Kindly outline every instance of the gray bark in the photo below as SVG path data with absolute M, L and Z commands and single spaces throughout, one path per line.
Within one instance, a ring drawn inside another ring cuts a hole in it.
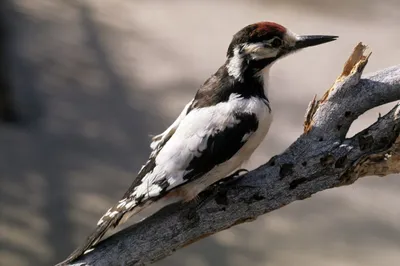
M 169 206 L 140 223 L 121 231 L 99 243 L 94 250 L 83 256 L 70 265 L 146 265 L 166 257 L 175 251 L 205 237 L 238 224 L 255 220 L 258 216 L 280 208 L 294 201 L 305 199 L 318 192 L 335 187 L 351 184 L 361 177 L 372 175 L 382 176 L 400 172 L 399 147 L 400 122 L 398 118 L 399 104 L 383 117 L 379 117 L 374 124 L 350 138 L 345 137 L 354 119 L 371 108 L 400 99 L 400 65 L 388 68 L 361 78 L 362 71 L 367 63 L 369 55 L 365 53 L 365 46 L 359 44 L 346 63 L 342 74 L 320 100 L 314 99 L 310 104 L 304 125 L 305 131 L 285 152 L 272 158 L 265 164 L 245 175 L 236 183 L 220 186 L 216 195 L 207 191 L 200 196 L 210 200 L 197 209 L 194 203 L 182 205 L 177 204 Z

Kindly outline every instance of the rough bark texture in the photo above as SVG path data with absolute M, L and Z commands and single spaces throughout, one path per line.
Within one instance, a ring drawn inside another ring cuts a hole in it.
M 370 55 L 363 44 L 359 44 L 345 65 L 343 72 L 332 86 L 320 100 L 313 99 L 306 114 L 305 131 L 285 152 L 270 159 L 268 163 L 245 175 L 236 183 L 220 186 L 216 196 L 207 190 L 201 197 L 210 199 L 207 203 L 193 211 L 194 203 L 183 205 L 175 204 L 164 209 L 140 223 L 119 232 L 98 244 L 95 249 L 69 265 L 146 265 L 163 258 L 177 250 L 205 237 L 238 224 L 255 220 L 258 216 L 280 208 L 292 202 L 310 197 L 313 194 L 331 188 L 351 184 L 361 177 L 372 175 L 382 176 L 400 172 L 400 167 L 398 151 L 400 147 L 400 121 L 397 116 L 400 109 L 399 103 L 386 115 L 378 118 L 374 124 L 350 138 L 345 137 L 354 119 L 371 108 L 400 99 L 400 65 L 383 70 L 361 79 L 361 75 Z

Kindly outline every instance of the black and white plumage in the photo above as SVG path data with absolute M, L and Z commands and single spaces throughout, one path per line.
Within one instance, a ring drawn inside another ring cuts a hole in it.
M 69 260 L 76 258 L 99 241 L 110 227 L 114 227 L 122 223 L 128 218 L 161 199 L 174 198 L 185 201 L 191 200 L 209 186 L 227 176 L 248 160 L 267 134 L 272 120 L 272 113 L 264 80 L 265 73 L 276 60 L 302 48 L 335 40 L 336 36 L 299 36 L 292 33 L 282 26 L 271 22 L 262 22 L 247 26 L 235 34 L 228 49 L 226 62 L 200 88 L 193 99 L 186 105 L 181 113 L 171 126 L 161 134 L 154 137 L 151 144 L 152 152 L 147 162 L 142 168 L 131 186 L 119 202 L 107 211 L 99 221 L 95 232 L 90 236 L 85 244 L 71 255 Z

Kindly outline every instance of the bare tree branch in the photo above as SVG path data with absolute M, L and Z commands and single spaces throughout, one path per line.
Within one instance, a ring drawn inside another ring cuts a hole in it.
M 382 176 L 400 172 L 399 152 L 400 148 L 400 121 L 397 116 L 400 109 L 399 103 L 386 115 L 377 119 L 374 124 L 352 137 L 346 139 L 346 135 L 353 121 L 360 115 L 371 108 L 400 99 L 400 65 L 383 70 L 361 79 L 361 75 L 370 55 L 363 44 L 359 44 L 345 65 L 343 72 L 332 86 L 319 101 L 315 99 L 310 103 L 304 124 L 305 132 L 282 154 L 271 158 L 269 162 L 244 176 L 237 183 L 220 186 L 218 194 L 214 195 L 208 191 L 202 194 L 202 198 L 210 198 L 208 202 L 194 211 L 195 203 L 181 205 L 177 204 L 167 207 L 140 223 L 119 232 L 98 244 L 96 248 L 70 265 L 146 265 L 166 257 L 175 251 L 203 238 L 241 223 L 255 220 L 258 216 L 280 208 L 292 202 L 310 197 L 312 194 L 335 187 L 351 184 L 361 177 L 372 175 Z

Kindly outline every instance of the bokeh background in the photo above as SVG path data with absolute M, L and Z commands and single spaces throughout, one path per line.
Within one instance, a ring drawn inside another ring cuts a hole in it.
M 400 0 L 329 0 L 213 1 L 156 0 L 140 1 L 108 0 L 8 0 L 1 3 L 1 22 L 7 32 L 0 39 L 8 44 L 2 55 L 2 76 L 0 82 L 6 82 L 11 89 L 13 105 L 18 113 L 18 123 L 0 123 L 0 266 L 52 265 L 65 258 L 91 231 L 101 215 L 122 196 L 149 153 L 149 135 L 161 132 L 171 123 L 204 80 L 224 62 L 225 52 L 233 34 L 245 25 L 262 20 L 277 21 L 297 33 L 340 35 L 339 41 L 302 51 L 276 64 L 271 72 L 270 96 L 276 117 L 268 136 L 247 167 L 253 168 L 265 162 L 272 156 L 281 152 L 302 133 L 303 114 L 314 94 L 321 95 L 333 83 L 354 46 L 361 40 L 374 50 L 365 72 L 371 72 L 400 63 Z M 297 202 L 260 218 L 254 222 L 238 226 L 198 242 L 154 265 L 161 266 L 174 265 L 178 266 L 305 265 L 309 266 L 400 265 L 400 180 L 397 175 L 383 178 L 366 178 L 351 186 L 322 192 L 309 199 Z M 378 112 L 388 111 L 389 105 L 369 111 L 357 120 L 351 129 L 350 136 L 377 119 Z M 6 85 L 2 85 L 0 89 L 5 96 Z

